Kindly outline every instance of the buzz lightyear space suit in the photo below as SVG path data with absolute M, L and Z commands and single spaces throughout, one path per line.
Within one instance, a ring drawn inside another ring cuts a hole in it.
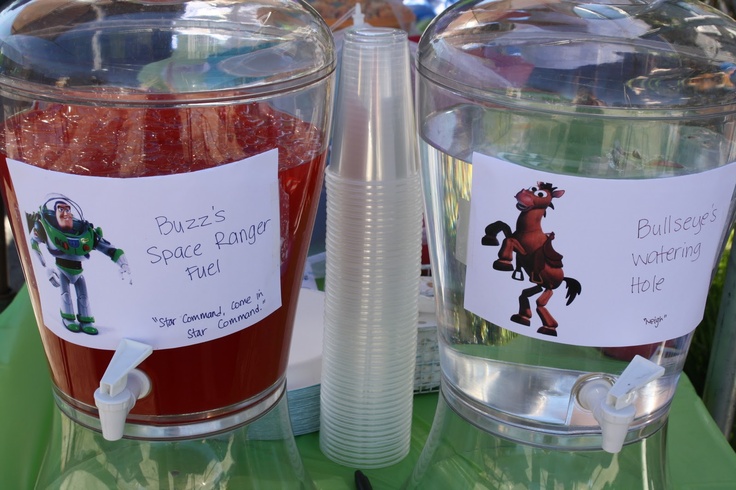
M 82 332 L 95 336 L 98 332 L 94 325 L 95 320 L 91 311 L 87 285 L 83 272 L 82 262 L 88 260 L 93 249 L 106 255 L 119 266 L 122 279 L 130 275 L 130 269 L 123 250 L 115 247 L 102 237 L 102 231 L 84 219 L 81 209 L 74 201 L 62 195 L 53 195 L 33 215 L 33 222 L 30 238 L 31 246 L 45 270 L 52 285 L 61 289 L 61 312 L 62 323 L 71 332 Z M 41 244 L 45 245 L 49 253 L 55 260 L 55 267 L 48 267 L 41 249 Z M 70 286 L 74 286 L 77 302 L 77 314 L 75 315 Z

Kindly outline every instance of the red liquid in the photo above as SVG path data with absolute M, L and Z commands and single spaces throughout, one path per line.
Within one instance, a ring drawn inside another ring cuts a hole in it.
M 284 376 L 302 273 L 320 192 L 326 154 L 323 134 L 318 128 L 276 111 L 263 102 L 219 107 L 169 108 L 136 108 L 84 107 L 55 104 L 14 116 L 5 123 L 4 155 L 0 155 L 0 168 L 8 212 L 16 236 L 23 236 L 26 232 L 7 169 L 5 156 L 47 169 L 90 176 L 135 177 L 189 172 L 228 163 L 275 148 L 279 148 L 279 173 L 282 250 L 281 255 L 282 307 L 259 323 L 223 338 L 182 348 L 157 350 L 139 367 L 152 378 L 152 393 L 135 404 L 131 417 L 142 421 L 153 416 L 192 414 L 191 421 L 203 418 L 195 413 L 230 407 L 268 392 Z M 78 346 L 61 339 L 45 326 L 27 248 L 22 245 L 20 252 L 54 384 L 80 409 L 89 411 L 94 405 L 93 394 L 114 352 Z

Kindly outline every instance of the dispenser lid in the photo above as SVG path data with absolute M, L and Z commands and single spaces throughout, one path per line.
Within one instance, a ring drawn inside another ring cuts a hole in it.
M 67 0 L 33 0 L 13 3 L 0 14 L 0 81 L 3 88 L 40 97 L 47 96 L 57 99 L 61 90 L 66 97 L 93 98 L 102 93 L 111 94 L 135 101 L 137 95 L 145 94 L 149 103 L 151 94 L 185 94 L 216 91 L 246 91 L 249 95 L 268 94 L 302 86 L 324 77 L 335 68 L 334 46 L 331 34 L 325 23 L 313 9 L 300 0 L 114 0 L 77 1 Z
M 736 98 L 736 28 L 733 21 L 720 12 L 703 4 L 690 2 L 625 0 L 594 2 L 530 0 L 511 0 L 507 2 L 477 0 L 458 3 L 435 18 L 423 35 L 418 48 L 417 65 L 422 76 L 454 92 L 480 99 L 503 99 L 505 104 L 537 104 L 548 110 L 574 110 L 583 106 L 657 109 L 717 106 Z

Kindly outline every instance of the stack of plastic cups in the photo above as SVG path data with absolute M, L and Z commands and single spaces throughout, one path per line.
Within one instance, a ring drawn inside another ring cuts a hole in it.
M 399 462 L 409 452 L 417 337 L 418 303 L 421 257 L 422 206 L 407 38 L 402 30 L 365 27 L 353 28 L 346 33 L 339 81 L 332 155 L 326 174 L 327 206 L 325 330 L 322 368 L 320 445 L 324 454 L 334 461 L 351 467 L 376 468 Z

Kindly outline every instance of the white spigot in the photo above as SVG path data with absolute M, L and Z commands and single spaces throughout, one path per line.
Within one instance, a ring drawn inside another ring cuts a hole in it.
M 122 339 L 117 348 L 100 382 L 100 388 L 95 391 L 94 395 L 95 403 L 98 408 L 103 437 L 107 440 L 114 441 L 122 438 L 127 417 L 137 400 L 147 395 L 151 388 L 151 383 L 147 375 L 136 368 L 139 364 L 149 356 L 153 349 L 150 345 L 128 339 Z
M 356 2 L 354 9 L 352 17 L 353 22 L 353 26 L 356 27 L 362 26 L 365 22 L 365 18 L 361 8 L 361 4 Z
M 617 453 L 621 450 L 628 430 L 636 415 L 636 410 L 634 403 L 637 397 L 637 391 L 650 382 L 662 376 L 665 372 L 664 368 L 642 357 L 637 355 L 620 375 L 616 382 L 612 384 L 607 379 L 597 378 L 584 383 L 580 388 L 578 395 L 578 401 L 583 408 L 592 412 L 594 417 L 601 427 L 602 433 L 602 449 L 610 453 Z

